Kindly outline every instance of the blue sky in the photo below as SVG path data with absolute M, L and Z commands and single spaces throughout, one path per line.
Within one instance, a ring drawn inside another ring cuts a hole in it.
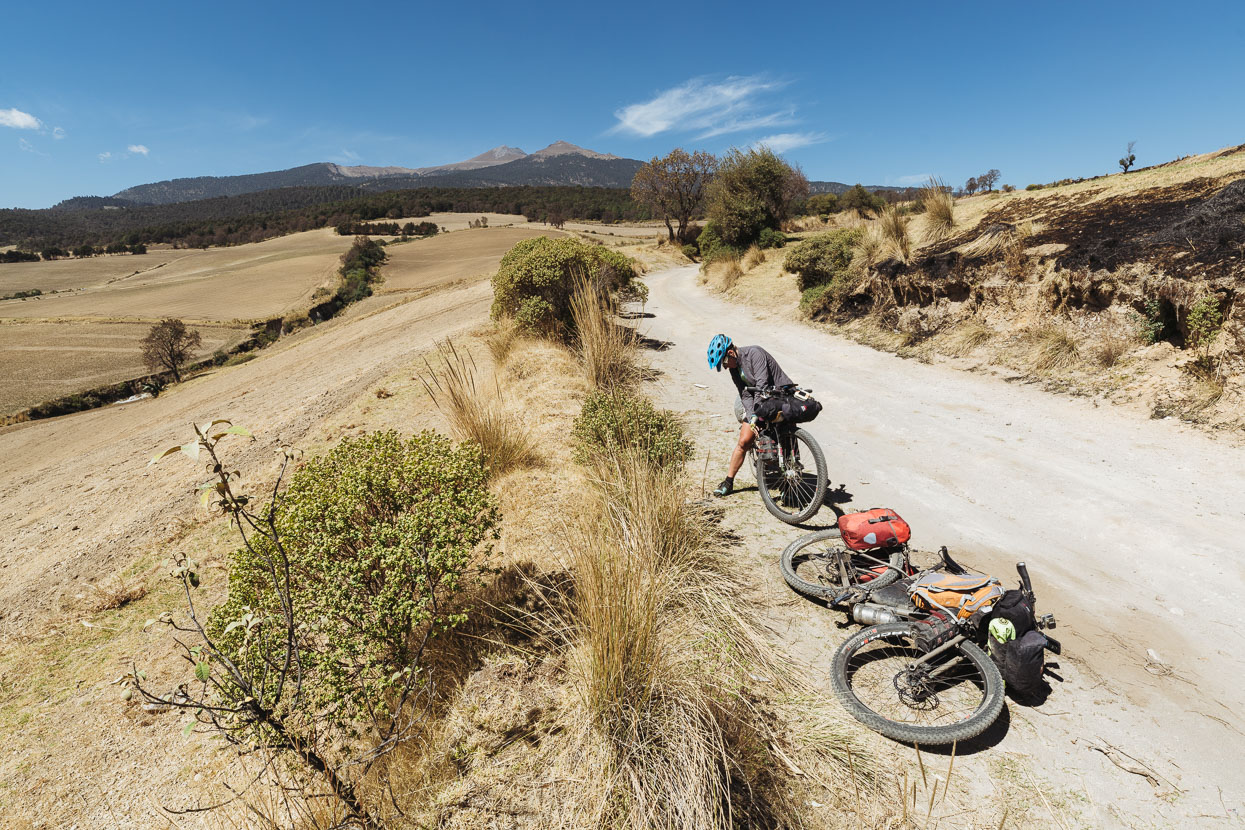
M 1245 142 L 1245 5 L 1239 2 L 859 3 L 576 4 L 255 2 L 165 3 L 14 3 L 6 5 L 0 63 L 0 207 L 46 207 L 72 195 L 108 195 L 131 185 L 177 177 L 262 172 L 320 161 L 416 167 L 458 161 L 503 143 L 532 152 L 558 139 L 645 160 L 677 146 L 718 152 L 766 141 L 815 179 L 902 185 L 934 173 L 955 184 L 993 166 L 1013 185 L 1109 172 L 1132 139 L 1140 166 Z

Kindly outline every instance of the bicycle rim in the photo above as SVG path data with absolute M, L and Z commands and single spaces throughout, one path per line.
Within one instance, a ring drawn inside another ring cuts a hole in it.
M 810 435 L 803 430 L 797 429 L 779 436 L 778 464 L 767 469 L 760 454 L 756 458 L 756 477 L 763 501 L 770 512 L 785 523 L 798 524 L 811 518 L 820 508 L 824 499 L 828 477 L 822 452 Z
M 921 651 L 915 646 L 910 625 L 905 623 L 878 625 L 854 635 L 834 654 L 832 682 L 836 695 L 858 720 L 887 737 L 908 742 L 937 744 L 972 738 L 986 730 L 1000 714 L 1003 704 L 1003 682 L 996 666 L 980 648 L 968 640 L 923 662 Z

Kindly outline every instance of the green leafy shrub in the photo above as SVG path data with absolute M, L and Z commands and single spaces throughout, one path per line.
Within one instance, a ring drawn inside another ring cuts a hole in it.
M 1025 189 L 1027 191 L 1034 191 L 1042 189 L 1042 185 L 1034 183 L 1030 183 L 1032 184 L 1027 185 Z
M 1134 313 L 1133 318 L 1140 336 L 1146 344 L 1153 344 L 1172 336 L 1175 325 L 1174 317 L 1169 308 L 1158 298 L 1151 298 L 1144 301 L 1143 306 L 1144 313 L 1140 315 Z
M 716 259 L 729 256 L 736 257 L 740 255 L 740 249 L 725 242 L 718 225 L 711 221 L 706 223 L 698 238 L 697 243 L 701 258 L 706 262 L 710 262 Z
M 573 334 L 574 327 L 571 306 L 575 275 L 582 275 L 598 284 L 601 289 L 610 295 L 631 293 L 645 295 L 633 263 L 627 256 L 603 246 L 587 244 L 574 239 L 554 239 L 538 237 L 519 242 L 502 258 L 498 272 L 493 278 L 494 299 L 491 312 L 493 319 L 513 319 L 520 329 L 532 334 L 563 338 Z
M 693 244 L 686 244 L 681 247 L 681 253 L 689 259 L 695 260 L 699 257 L 700 253 L 697 245 Z
M 213 611 L 207 629 L 219 652 L 226 654 L 251 682 L 247 693 L 283 715 L 286 722 L 308 720 L 352 736 L 358 725 L 393 703 L 390 692 L 422 686 L 420 658 L 426 641 L 465 619 L 449 601 L 460 590 L 468 564 L 482 542 L 495 537 L 499 514 L 495 499 L 486 488 L 486 472 L 479 448 L 471 444 L 457 446 L 437 433 L 425 432 L 405 440 L 392 431 L 344 440 L 326 456 L 313 459 L 293 475 L 288 488 L 262 515 L 273 524 L 279 544 L 262 532 L 248 536 L 249 545 L 230 554 L 228 600 Z M 273 668 L 282 666 L 291 623 L 295 625 L 300 684 Z M 232 704 L 240 702 L 243 692 L 222 673 L 218 691 Z M 288 579 L 274 580 L 272 566 L 287 561 Z M 282 602 L 292 605 L 288 616 Z
M 784 269 L 798 276 L 798 287 L 802 291 L 831 282 L 834 278 L 847 270 L 852 260 L 853 247 L 862 234 L 859 229 L 826 232 L 810 237 L 789 251 L 784 260 Z
M 665 468 L 685 463 L 691 452 L 691 445 L 684 435 L 683 427 L 674 414 L 666 410 L 657 410 L 647 398 L 623 391 L 603 392 L 598 391 L 588 395 L 572 427 L 572 436 L 576 443 L 573 454 L 577 462 L 587 464 L 596 456 L 614 457 L 624 450 L 637 450 L 654 467 Z
M 1204 352 L 1208 351 L 1219 333 L 1223 320 L 1219 300 L 1214 294 L 1206 294 L 1190 305 L 1186 320 L 1188 335 L 1188 345 Z
M 786 236 L 780 231 L 770 228 L 763 228 L 760 232 L 757 238 L 756 245 L 762 249 L 774 249 L 784 247 L 787 241 Z
M 885 199 L 878 194 L 870 192 L 858 183 L 838 197 L 838 206 L 840 210 L 856 209 L 861 215 L 868 216 L 880 212 L 886 203 Z

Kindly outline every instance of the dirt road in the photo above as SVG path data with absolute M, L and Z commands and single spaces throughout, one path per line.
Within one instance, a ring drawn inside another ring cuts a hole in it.
M 1245 814 L 1245 771 L 1238 754 L 1245 741 L 1245 639 L 1244 634 L 1245 447 L 1192 431 L 1174 422 L 1139 420 L 1113 409 L 988 377 L 900 359 L 785 319 L 768 318 L 709 294 L 697 284 L 695 266 L 649 275 L 648 336 L 671 344 L 651 357 L 664 375 L 656 385 L 664 406 L 682 411 L 708 460 L 707 487 L 720 481 L 737 428 L 730 413 L 733 388 L 727 375 L 707 370 L 704 348 L 719 330 L 742 344 L 763 344 L 798 382 L 813 388 L 826 409 L 811 429 L 826 451 L 835 505 L 839 510 L 891 506 L 912 522 L 915 546 L 930 551 L 945 543 L 965 565 L 1015 581 L 1015 561 L 1029 562 L 1041 610 L 1056 613 L 1064 651 L 1048 702 L 1032 709 L 1009 702 L 1009 713 L 973 747 L 961 748 L 977 791 L 1010 799 L 1013 819 L 1048 826 L 1236 826 Z M 822 683 L 828 656 L 853 628 L 840 627 L 843 615 L 799 599 L 783 584 L 777 564 L 782 547 L 803 532 L 768 518 L 746 472 L 738 483 L 748 488 L 726 500 L 726 526 L 744 536 L 747 565 L 755 569 L 773 607 L 775 632 Z M 1157 783 L 1115 765 L 1089 744 L 1110 745 L 1149 766 Z M 828 505 L 813 521 L 817 526 L 834 521 Z

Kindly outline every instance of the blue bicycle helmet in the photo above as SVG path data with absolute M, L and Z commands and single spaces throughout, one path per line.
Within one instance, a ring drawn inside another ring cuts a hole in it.
M 721 371 L 723 360 L 727 351 L 732 345 L 730 338 L 723 334 L 717 334 L 712 338 L 707 351 L 707 359 L 710 367 L 718 371 Z

